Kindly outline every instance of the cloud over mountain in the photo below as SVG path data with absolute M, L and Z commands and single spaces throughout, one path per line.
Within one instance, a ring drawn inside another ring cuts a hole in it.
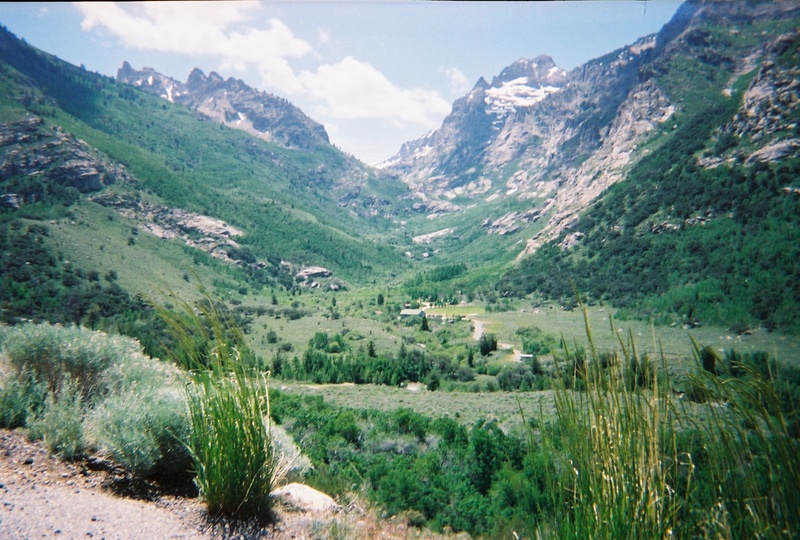
M 304 97 L 312 101 L 317 112 L 334 119 L 380 119 L 399 125 L 417 125 L 427 129 L 433 127 L 450 110 L 450 104 L 436 91 L 418 87 L 404 88 L 397 85 L 370 63 L 348 56 L 335 63 L 318 62 L 312 69 L 299 69 L 292 65 L 292 61 L 314 62 L 318 56 L 309 42 L 295 35 L 291 29 L 278 18 L 259 18 L 262 8 L 257 2 L 211 3 L 182 2 L 178 3 L 153 3 L 136 4 L 85 3 L 77 4 L 84 17 L 82 26 L 85 31 L 104 30 L 131 48 L 212 57 L 218 60 L 220 69 L 241 72 L 252 69 L 261 76 L 261 84 L 289 97 Z

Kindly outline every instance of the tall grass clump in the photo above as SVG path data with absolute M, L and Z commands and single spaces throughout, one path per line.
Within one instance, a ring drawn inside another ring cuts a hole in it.
M 631 369 L 638 364 L 636 347 L 632 339 L 626 344 L 621 338 L 619 350 L 601 354 L 595 348 L 584 307 L 587 334 L 590 346 L 586 358 L 565 348 L 568 380 L 558 386 L 555 393 L 557 423 L 549 433 L 550 443 L 559 455 L 560 473 L 560 504 L 552 522 L 539 527 L 540 531 L 562 537 L 605 539 L 665 538 L 676 528 L 692 479 L 693 464 L 690 456 L 677 451 L 675 428 L 676 412 L 669 395 L 659 380 L 655 369 L 646 370 L 651 378 L 643 384 L 633 385 Z
M 689 377 L 691 386 L 703 388 L 710 401 L 704 421 L 688 416 L 703 443 L 707 465 L 700 471 L 704 484 L 709 486 L 706 505 L 714 504 L 714 511 L 703 518 L 700 523 L 709 536 L 720 536 L 736 538 L 789 538 L 800 532 L 800 443 L 795 423 L 798 417 L 797 403 L 786 399 L 781 394 L 783 382 L 775 364 L 749 362 L 740 357 L 729 360 L 729 373 L 720 373 L 700 367 Z M 699 366 L 709 362 L 707 357 L 713 350 L 701 347 L 693 341 L 694 356 Z M 714 359 L 719 366 L 720 357 Z
M 696 367 L 686 380 L 687 394 L 680 394 L 672 386 L 663 352 L 660 366 L 649 365 L 645 356 L 639 356 L 633 337 L 619 338 L 618 347 L 611 352 L 596 350 L 584 307 L 589 352 L 571 351 L 563 345 L 567 366 L 555 389 L 556 422 L 541 429 L 538 440 L 530 430 L 530 455 L 551 454 L 556 471 L 545 487 L 550 494 L 552 511 L 540 512 L 529 521 L 529 529 L 540 537 L 611 539 L 666 538 L 793 538 L 800 529 L 800 446 L 795 383 L 778 378 L 777 368 L 763 355 L 729 355 L 725 363 L 713 349 L 692 342 Z
M 162 313 L 179 346 L 175 352 L 177 360 L 192 366 L 192 384 L 187 387 L 191 426 L 189 444 L 198 486 L 210 513 L 267 518 L 272 506 L 271 492 L 275 463 L 270 439 L 268 386 L 264 376 L 246 367 L 244 358 L 248 354 L 237 329 L 228 322 L 213 302 L 207 299 L 198 306 L 199 312 L 195 313 L 190 306 L 184 305 L 185 314 Z

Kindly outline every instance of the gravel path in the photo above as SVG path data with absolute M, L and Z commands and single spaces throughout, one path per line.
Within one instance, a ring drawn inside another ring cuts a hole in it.
M 78 463 L 73 464 L 61 462 L 48 454 L 39 444 L 28 442 L 20 432 L 1 431 L 0 436 L 0 538 L 63 538 L 67 539 L 90 538 L 121 539 L 210 539 L 215 537 L 204 531 L 203 505 L 195 499 L 161 496 L 154 501 L 136 500 L 115 495 L 107 486 L 114 480 L 110 471 L 93 471 Z
M 93 460 L 65 463 L 48 454 L 40 442 L 28 442 L 21 431 L 0 430 L 0 540 L 61 539 L 151 540 L 174 539 L 211 540 L 292 540 L 323 537 L 376 538 L 387 540 L 468 540 L 468 535 L 444 536 L 411 527 L 405 518 L 382 519 L 374 510 L 364 510 L 354 503 L 336 512 L 301 511 L 292 504 L 276 502 L 273 524 L 222 520 L 209 520 L 202 502 L 196 498 L 169 495 L 151 484 L 134 483 L 121 471 L 108 464 Z

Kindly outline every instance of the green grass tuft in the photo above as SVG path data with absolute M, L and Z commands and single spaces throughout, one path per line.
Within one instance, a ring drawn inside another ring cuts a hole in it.
M 269 422 L 269 397 L 267 381 L 245 365 L 241 334 L 224 317 L 211 300 L 199 304 L 199 315 L 188 305 L 184 305 L 185 315 L 163 314 L 180 348 L 174 353 L 181 361 L 194 366 L 192 384 L 187 387 L 191 429 L 188 447 L 194 464 L 197 485 L 210 513 L 268 518 L 272 506 L 271 491 L 276 462 L 272 449 Z

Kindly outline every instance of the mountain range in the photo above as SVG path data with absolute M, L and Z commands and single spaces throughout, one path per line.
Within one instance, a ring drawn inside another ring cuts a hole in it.
M 424 288 L 417 278 L 414 293 L 432 299 L 482 296 L 490 302 L 521 294 L 568 303 L 576 288 L 596 300 L 665 322 L 800 329 L 800 207 L 797 174 L 800 169 L 800 63 L 798 59 L 800 8 L 795 2 L 690 2 L 684 3 L 664 29 L 567 72 L 546 55 L 517 59 L 489 82 L 481 77 L 469 93 L 456 101 L 440 128 L 402 146 L 395 156 L 373 169 L 333 147 L 324 128 L 285 99 L 249 87 L 244 82 L 195 69 L 184 83 L 150 69 L 123 64 L 114 79 L 87 72 L 35 49 L 3 29 L 0 35 L 0 192 L 8 265 L 15 238 L 28 238 L 32 224 L 47 224 L 48 233 L 36 236 L 62 274 L 76 265 L 114 272 L 130 295 L 148 293 L 157 281 L 177 288 L 189 280 L 185 267 L 198 269 L 220 289 L 330 287 L 338 289 L 391 284 L 400 288 L 408 277 L 463 264 L 468 270 Z M 4 279 L 4 318 L 45 316 L 44 306 L 19 300 L 35 287 L 23 270 Z M 130 262 L 147 258 L 146 269 Z

